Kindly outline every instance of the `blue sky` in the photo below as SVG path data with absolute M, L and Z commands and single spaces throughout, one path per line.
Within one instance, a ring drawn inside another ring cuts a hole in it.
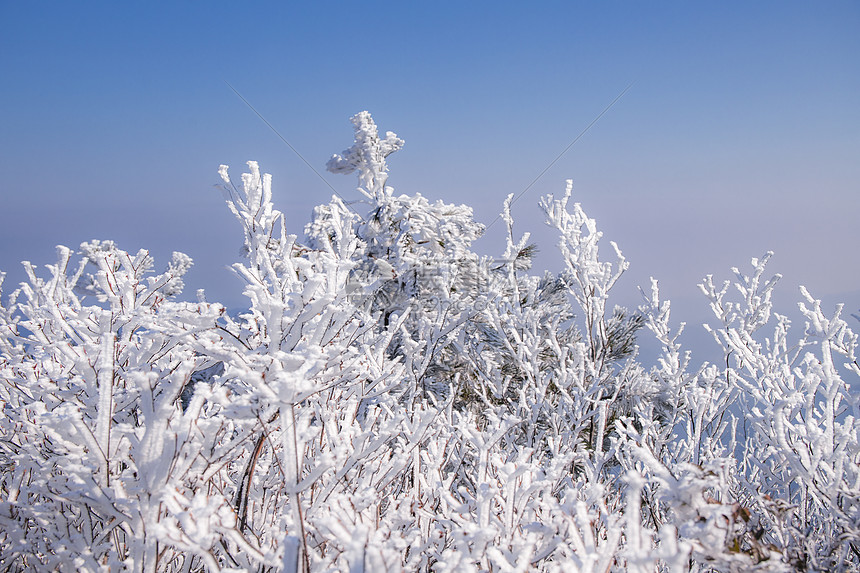
M 237 260 L 241 237 L 215 186 L 221 162 L 238 174 L 250 158 L 274 175 L 276 203 L 298 235 L 315 204 L 327 201 L 332 191 L 237 98 L 224 81 L 238 89 L 345 198 L 357 198 L 354 179 L 323 172 L 327 157 L 351 145 L 350 115 L 367 108 L 382 129 L 396 131 L 407 143 L 390 161 L 395 190 L 472 204 L 480 221 L 492 221 L 507 193 L 520 193 L 629 83 L 634 87 L 522 197 L 514 209 L 519 231 L 530 230 L 541 247 L 540 266 L 558 269 L 554 235 L 544 228 L 536 203 L 541 194 L 563 192 L 565 178 L 575 179 L 575 197 L 632 262 L 628 277 L 618 287 L 618 303 L 637 304 L 636 286 L 655 276 L 691 323 L 707 319 L 707 307 L 695 285 L 706 272 L 727 279 L 729 270 L 772 248 L 776 253 L 770 268 L 785 275 L 778 300 L 792 306 L 800 283 L 831 304 L 842 300 L 852 312 L 860 307 L 860 65 L 860 5 L 856 2 L 693 3 L 689 2 L 178 3 L 0 2 L 0 182 L 0 267 L 14 284 L 23 279 L 19 262 L 52 263 L 55 244 L 75 245 L 94 238 L 116 240 L 125 250 L 150 249 L 163 266 L 174 249 L 194 257 L 188 295 L 200 287 L 229 306 L 242 305 L 241 284 L 224 267 Z M 485 254 L 502 253 L 499 224 L 477 246 Z

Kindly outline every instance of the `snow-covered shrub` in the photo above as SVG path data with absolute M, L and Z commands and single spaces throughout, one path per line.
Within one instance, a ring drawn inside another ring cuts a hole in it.
M 763 281 L 765 258 L 755 261 L 751 277 L 736 271 L 740 303 L 706 277 L 702 287 L 720 323 L 712 330 L 725 352 L 725 363 L 693 365 L 654 280 L 640 309 L 612 307 L 611 292 L 628 263 L 613 242 L 610 259 L 601 258 L 601 233 L 579 204 L 570 205 L 572 190 L 540 200 L 548 224 L 557 230 L 565 271 L 532 275 L 529 236 L 515 234 L 510 196 L 501 209 L 508 231 L 504 252 L 479 256 L 471 244 L 484 231 L 468 207 L 397 194 L 387 184 L 387 158 L 404 144 L 393 132 L 381 137 L 369 113 L 354 116 L 355 143 L 328 163 L 330 172 L 357 174 L 362 201 L 348 205 L 337 198 L 316 208 L 302 238 L 289 234 L 272 200 L 271 180 L 253 161 L 237 186 L 221 166 L 227 204 L 243 228 L 245 259 L 232 267 L 245 283 L 248 310 L 233 317 L 199 292 L 195 303 L 179 301 L 190 258 L 177 252 L 163 274 L 152 275 L 153 262 L 145 250 L 131 256 L 109 241 L 82 244 L 78 255 L 61 246 L 45 280 L 27 263 L 28 279 L 0 307 L 0 559 L 4 570 L 265 571 L 631 571 L 859 570 L 860 546 L 857 399 L 850 386 L 857 379 L 856 337 L 838 312 L 829 318 L 804 290 L 806 329 L 798 342 L 789 342 L 789 320 L 770 311 L 775 279 Z M 663 349 L 655 365 L 641 363 L 635 337 L 652 335 Z M 774 316 L 773 337 L 760 336 Z
M 204 351 L 220 338 L 216 323 L 224 308 L 214 304 L 173 302 L 170 298 L 182 289 L 181 278 L 190 265 L 190 258 L 177 252 L 164 274 L 146 277 L 154 262 L 144 250 L 132 256 L 108 242 L 81 245 L 82 256 L 76 261 L 69 249 L 59 247 L 57 264 L 49 266 L 50 279 L 38 278 L 32 265 L 25 264 L 30 281 L 12 294 L 9 307 L 1 312 L 0 404 L 4 410 L 0 430 L 0 545 L 4 567 L 14 569 L 43 569 L 94 570 L 172 562 L 182 545 L 205 545 L 205 536 L 186 531 L 174 548 L 163 544 L 159 530 L 166 531 L 179 518 L 168 509 L 170 500 L 191 498 L 199 505 L 203 496 L 218 499 L 218 491 L 193 491 L 201 478 L 201 461 L 225 441 L 215 434 L 220 423 L 212 414 L 226 398 L 225 389 L 214 386 L 198 394 L 183 408 L 180 399 L 196 372 L 214 364 Z M 231 515 L 205 507 L 195 526 L 198 531 L 226 526 Z

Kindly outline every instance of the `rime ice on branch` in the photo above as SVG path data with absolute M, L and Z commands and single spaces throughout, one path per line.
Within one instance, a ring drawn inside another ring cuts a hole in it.
M 350 119 L 354 126 L 355 132 L 355 144 L 340 155 L 336 154 L 327 162 L 326 166 L 329 172 L 347 174 L 359 170 L 359 190 L 369 198 L 379 200 L 386 192 L 385 183 L 388 176 L 388 167 L 386 163 L 386 157 L 402 148 L 404 141 L 391 131 L 387 132 L 384 140 L 379 137 L 377 127 L 371 116 L 366 110 L 357 114 Z

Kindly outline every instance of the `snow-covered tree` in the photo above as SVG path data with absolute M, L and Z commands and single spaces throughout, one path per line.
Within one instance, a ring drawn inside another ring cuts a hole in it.
M 289 233 L 272 199 L 272 180 L 252 161 L 238 184 L 220 167 L 227 204 L 243 229 L 245 259 L 232 267 L 245 284 L 248 309 L 233 317 L 198 291 L 196 302 L 182 302 L 182 278 L 192 261 L 178 252 L 160 275 L 146 250 L 131 255 L 109 241 L 84 243 L 76 253 L 62 246 L 45 279 L 27 262 L 28 278 L 0 306 L 0 562 L 3 570 L 118 571 L 635 571 L 860 570 L 860 510 L 856 336 L 838 310 L 830 317 L 804 289 L 801 308 L 807 323 L 799 340 L 790 339 L 789 319 L 772 312 L 771 295 L 778 279 L 763 280 L 768 256 L 754 261 L 752 276 L 735 270 L 738 302 L 708 276 L 701 286 L 719 323 L 711 329 L 726 358 L 719 364 L 697 364 L 683 348 L 655 280 L 635 311 L 611 305 L 612 291 L 628 264 L 615 243 L 606 259 L 597 225 L 572 198 L 572 186 L 539 202 L 557 235 L 564 271 L 532 275 L 529 235 L 515 233 L 510 197 L 501 206 L 508 233 L 503 253 L 477 254 L 471 244 L 483 231 L 469 207 L 398 194 L 388 184 L 387 158 L 405 143 L 390 131 L 382 138 L 368 112 L 353 116 L 355 144 L 327 163 L 331 172 L 357 175 L 361 200 L 347 205 L 338 198 L 316 208 L 301 238 Z M 653 336 L 663 350 L 655 364 L 644 364 L 637 351 L 638 336 Z

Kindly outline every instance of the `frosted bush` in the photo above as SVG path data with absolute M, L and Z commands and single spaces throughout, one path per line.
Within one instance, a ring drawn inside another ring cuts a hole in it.
M 530 274 L 535 246 L 516 232 L 509 197 L 501 207 L 508 235 L 503 252 L 479 256 L 470 245 L 483 231 L 469 207 L 395 193 L 388 183 L 388 158 L 405 144 L 393 132 L 381 137 L 369 113 L 354 116 L 355 143 L 327 163 L 331 172 L 357 175 L 362 201 L 348 205 L 337 198 L 316 208 L 302 238 L 290 234 L 272 200 L 272 180 L 253 162 L 235 185 L 226 166 L 219 169 L 228 206 L 243 230 L 243 260 L 232 267 L 244 283 L 249 308 L 233 317 L 199 291 L 195 303 L 180 300 L 191 258 L 177 252 L 160 275 L 147 251 L 129 254 L 110 241 L 82 243 L 77 253 L 62 246 L 44 278 L 27 262 L 28 281 L 12 292 L 0 314 L 0 563 L 5 570 L 114 571 L 764 571 L 860 569 L 860 475 L 858 463 L 857 337 L 840 314 L 828 315 L 804 289 L 805 327 L 795 341 L 787 318 L 772 311 L 771 297 L 778 277 L 765 280 L 766 257 L 754 260 L 751 276 L 735 270 L 738 300 L 707 276 L 701 286 L 718 322 L 710 329 L 726 354 L 724 363 L 694 365 L 654 280 L 638 310 L 611 305 L 612 290 L 629 265 L 616 244 L 604 259 L 598 226 L 572 198 L 570 182 L 561 198 L 545 197 L 539 202 L 556 232 L 565 269 L 559 274 Z M 654 364 L 644 364 L 637 352 L 638 336 L 653 336 L 663 350 Z

